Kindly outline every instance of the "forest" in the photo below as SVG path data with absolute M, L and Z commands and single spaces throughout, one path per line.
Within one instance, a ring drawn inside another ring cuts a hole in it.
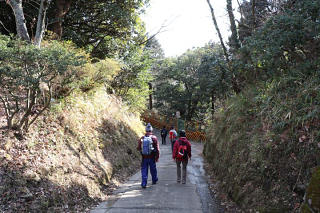
M 139 165 L 139 155 L 132 144 L 124 142 L 143 133 L 143 125 L 138 116 L 147 110 L 169 117 L 179 110 L 184 121 L 198 121 L 205 124 L 207 139 L 204 144 L 203 155 L 208 165 L 207 172 L 216 178 L 222 191 L 245 212 L 320 212 L 320 6 L 320 0 L 238 0 L 236 6 L 232 0 L 225 0 L 225 9 L 229 22 L 230 34 L 227 40 L 223 40 L 215 12 L 214 1 L 206 0 L 213 24 L 206 27 L 215 29 L 219 39 L 189 50 L 177 57 L 166 57 L 157 38 L 157 34 L 149 34 L 141 17 L 150 3 L 149 0 L 95 0 L 90 4 L 84 0 L 8 0 L 0 2 L 0 194 L 5 194 L 0 199 L 0 211 L 16 212 L 23 205 L 27 211 L 88 211 L 90 207 L 103 199 L 115 185 L 115 178 L 122 179 L 134 173 Z M 126 150 L 124 155 L 116 156 L 123 146 Z M 240 15 L 239 20 L 235 15 L 235 7 Z

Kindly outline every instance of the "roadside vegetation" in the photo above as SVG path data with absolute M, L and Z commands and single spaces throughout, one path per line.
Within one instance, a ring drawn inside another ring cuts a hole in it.
M 158 64 L 154 96 L 156 100 L 155 109 L 170 116 L 179 110 L 182 118 L 188 121 L 199 121 L 208 125 L 204 154 L 209 166 L 208 172 L 214 180 L 219 182 L 219 189 L 246 212 L 318 212 L 320 208 L 319 203 L 319 188 L 315 186 L 319 181 L 318 174 L 320 162 L 319 124 L 320 96 L 319 86 L 320 82 L 319 54 L 320 50 L 319 35 L 320 5 L 319 1 L 310 0 L 302 1 L 242 1 L 239 6 L 240 19 L 237 25 L 233 13 L 232 1 L 226 0 L 226 6 L 230 22 L 230 37 L 226 44 L 221 37 L 219 43 L 210 43 L 203 47 L 189 50 L 180 56 L 161 60 Z M 214 5 L 207 1 L 211 12 L 214 26 L 219 35 L 219 26 L 214 13 Z
M 53 105 L 50 111 L 43 114 L 24 136 L 23 139 L 18 140 L 12 133 L 2 131 L 0 151 L 1 164 L 1 195 L 2 193 L 0 209 L 6 212 L 16 212 L 22 209 L 29 212 L 48 211 L 56 212 L 73 211 L 78 211 L 82 212 L 89 211 L 92 206 L 107 198 L 116 186 L 135 172 L 139 165 L 140 155 L 136 150 L 136 140 L 143 132 L 144 128 L 138 116 L 127 111 L 127 107 L 115 96 L 106 94 L 101 88 L 89 93 L 73 92 L 61 102 Z
M 1 211 L 12 212 L 23 210 L 31 212 L 44 211 L 89 211 L 91 207 L 107 197 L 117 185 L 127 177 L 135 172 L 139 165 L 140 155 L 136 149 L 136 140 L 143 132 L 144 128 L 139 117 L 139 109 L 143 109 L 144 104 L 134 102 L 130 105 L 124 101 L 110 90 L 111 82 L 120 74 L 123 64 L 113 59 L 106 59 L 91 63 L 89 55 L 69 42 L 46 41 L 42 43 L 43 47 L 39 49 L 32 44 L 2 36 L 0 42 L 1 61 L 0 76 L 2 106 L 1 111 L 1 140 L 0 151 L 1 165 L 0 169 L 1 179 Z M 132 87 L 129 91 L 136 89 Z
M 284 1 L 275 12 L 266 17 L 252 33 L 243 40 L 242 45 L 234 54 L 239 58 L 232 59 L 232 64 L 242 91 L 227 98 L 214 114 L 212 127 L 208 132 L 209 138 L 205 146 L 204 153 L 223 189 L 244 211 L 252 210 L 262 212 L 318 212 L 320 208 L 319 203 L 319 188 L 315 183 L 320 184 L 318 174 L 320 162 L 319 126 L 320 94 L 319 85 L 320 81 L 319 70 L 319 17 L 320 5 L 318 1 Z M 314 174 L 312 185 L 308 184 Z M 253 5 L 248 3 L 249 8 Z
M 150 65 L 151 58 L 146 48 L 147 39 L 142 22 L 139 17 L 142 8 L 147 1 L 128 1 L 126 5 L 118 2 L 97 1 L 95 7 L 86 8 L 86 1 L 42 1 L 26 2 L 13 0 L 0 3 L 1 32 L 0 39 L 0 191 L 0 212 L 87 212 L 100 201 L 105 200 L 119 184 L 139 168 L 140 155 L 136 149 L 137 140 L 143 133 L 144 127 L 138 115 L 145 109 L 149 92 L 148 83 L 151 79 L 148 69 Z M 98 34 L 83 33 L 84 28 L 92 25 Z M 89 18 L 84 22 L 79 18 L 80 23 L 74 23 L 74 17 L 85 15 Z M 113 28 L 94 25 L 99 22 L 102 26 L 104 21 L 112 23 Z M 43 26 L 54 19 L 56 21 L 48 30 Z M 103 16 L 98 15 L 101 11 L 105 12 Z M 110 10 L 103 10 L 107 5 Z M 66 19 L 62 25 L 62 18 Z

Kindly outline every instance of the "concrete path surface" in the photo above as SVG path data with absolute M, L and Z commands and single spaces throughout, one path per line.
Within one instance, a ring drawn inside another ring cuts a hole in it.
M 140 171 L 134 175 L 124 184 L 114 192 L 114 195 L 91 211 L 91 213 L 127 213 L 133 213 L 156 212 L 162 213 L 167 212 L 172 213 L 191 212 L 189 213 L 212 212 L 222 212 L 216 201 L 214 201 L 210 195 L 206 181 L 206 179 L 202 165 L 202 160 L 201 156 L 202 150 L 202 145 L 198 143 L 192 143 L 192 160 L 189 161 L 187 175 L 187 184 L 179 184 L 176 180 L 176 165 L 171 156 L 171 146 L 169 140 L 168 140 L 166 145 L 162 145 L 157 131 L 156 137 L 157 135 L 161 152 L 159 161 L 157 164 L 158 178 L 159 180 L 156 185 L 152 185 L 151 177 L 149 172 L 148 182 L 146 190 L 141 188 L 141 175 Z

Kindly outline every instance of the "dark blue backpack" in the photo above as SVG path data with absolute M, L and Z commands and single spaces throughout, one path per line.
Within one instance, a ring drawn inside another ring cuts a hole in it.
M 167 135 L 167 130 L 166 129 L 162 129 L 161 132 L 161 136 L 163 137 Z

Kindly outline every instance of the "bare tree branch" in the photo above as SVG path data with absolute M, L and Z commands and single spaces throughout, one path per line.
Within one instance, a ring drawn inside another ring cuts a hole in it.
M 235 22 L 235 18 L 233 13 L 232 0 L 227 0 L 227 9 L 229 17 L 230 23 L 230 27 L 232 35 L 231 36 L 230 46 L 237 50 L 238 49 L 240 48 L 240 44 L 238 36 L 237 28 Z
M 243 11 L 240 3 L 239 0 L 237 0 L 238 5 L 240 14 L 241 15 L 241 19 L 243 19 Z
M 225 57 L 227 61 L 228 63 L 229 61 L 229 57 L 226 46 L 225 45 L 223 41 L 222 36 L 220 32 L 220 30 L 218 26 L 214 12 L 214 10 L 210 2 L 210 0 L 207 0 L 207 2 L 209 6 L 211 13 L 213 22 L 216 30 L 218 34 L 218 36 L 220 40 L 221 45 L 223 49 Z
M 0 100 L 2 101 L 5 111 L 7 119 L 8 121 L 10 117 L 10 113 L 9 108 L 6 101 L 5 100 L 2 96 L 0 96 Z
M 255 3 L 256 4 L 255 0 L 252 0 L 252 14 L 253 22 L 252 31 L 254 31 L 256 23 L 255 10 L 255 5 L 256 7 Z
M 35 38 L 34 45 L 40 47 L 40 46 L 43 36 L 45 29 L 45 24 L 46 12 L 51 2 L 51 0 L 41 0 L 41 2 L 39 10 L 37 26 Z
M 151 40 L 156 36 L 161 33 L 165 32 L 167 30 L 162 30 L 166 27 L 168 26 L 162 25 L 157 32 L 152 35 L 146 40 L 138 44 L 139 45 L 145 44 L 149 42 Z
M 10 32 L 5 26 L 1 20 L 0 23 L 7 32 L 10 33 Z

